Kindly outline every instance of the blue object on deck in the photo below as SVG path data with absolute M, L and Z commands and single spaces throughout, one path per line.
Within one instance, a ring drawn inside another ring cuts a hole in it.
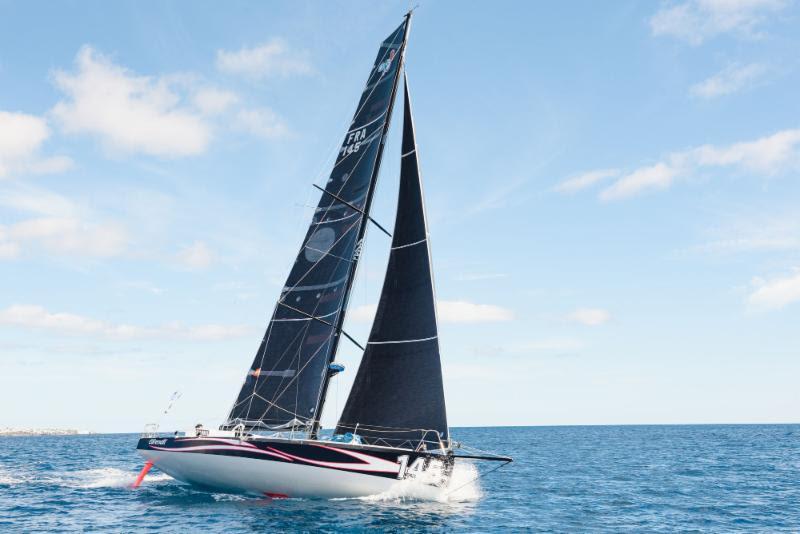
M 334 434 L 330 439 L 335 442 L 346 443 L 351 443 L 362 444 L 361 437 L 357 435 L 350 432 L 343 434 Z
M 339 373 L 344 371 L 345 367 L 341 364 L 335 363 L 330 363 L 328 367 L 329 371 L 329 374 L 332 376 Z

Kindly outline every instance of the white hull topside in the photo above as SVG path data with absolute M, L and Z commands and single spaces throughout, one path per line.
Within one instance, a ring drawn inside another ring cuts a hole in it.
M 312 466 L 241 457 L 192 453 L 181 453 L 164 451 L 140 450 L 145 459 L 151 461 L 159 469 L 179 481 L 231 493 L 246 493 L 278 497 L 326 498 L 359 497 L 382 493 L 390 489 L 399 480 L 389 478 Z
M 403 479 L 423 477 L 427 484 L 439 486 L 447 481 L 453 457 L 430 452 L 374 446 L 363 446 L 319 441 L 274 439 L 243 440 L 220 437 L 194 438 L 141 438 L 137 449 L 142 456 L 163 472 L 180 481 L 217 491 L 263 495 L 271 497 L 336 498 L 369 496 L 385 492 Z

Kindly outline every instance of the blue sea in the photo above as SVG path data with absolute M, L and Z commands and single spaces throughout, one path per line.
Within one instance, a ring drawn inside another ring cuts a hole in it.
M 430 496 L 411 487 L 396 493 L 361 499 L 331 500 L 273 500 L 205 492 L 176 482 L 154 469 L 138 491 L 129 488 L 143 462 L 134 451 L 138 435 L 128 434 L 47 437 L 0 437 L 0 532 L 65 531 L 129 532 L 138 530 L 184 532 L 199 530 L 210 532 L 282 531 L 333 532 L 369 530 L 446 531 L 649 532 L 704 531 L 800 531 L 800 425 L 704 425 L 700 426 L 615 426 L 454 428 L 454 439 L 515 457 L 515 462 L 454 493 Z M 471 479 L 476 469 L 465 465 L 456 475 L 460 484 Z

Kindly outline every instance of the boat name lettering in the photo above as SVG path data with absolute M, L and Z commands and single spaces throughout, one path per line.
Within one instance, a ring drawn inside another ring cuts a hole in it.
M 148 443 L 150 445 L 165 445 L 167 440 L 165 439 L 150 439 Z

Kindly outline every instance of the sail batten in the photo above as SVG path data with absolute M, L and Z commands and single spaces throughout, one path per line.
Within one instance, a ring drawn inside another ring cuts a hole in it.
M 368 443 L 396 446 L 415 446 L 420 442 L 438 446 L 449 441 L 439 348 L 434 286 L 423 192 L 417 157 L 402 157 L 396 221 L 386 275 L 372 329 L 351 391 L 336 429 L 337 433 L 355 432 Z M 405 107 L 401 155 L 408 156 L 417 153 L 407 82 L 404 93 Z
M 293 428 L 312 429 L 318 420 L 328 376 L 328 365 L 333 361 L 341 333 L 348 338 L 341 328 L 366 226 L 398 78 L 408 24 L 408 18 L 382 43 L 357 107 L 296 259 L 269 322 L 263 339 L 223 428 L 244 424 L 248 429 Z

